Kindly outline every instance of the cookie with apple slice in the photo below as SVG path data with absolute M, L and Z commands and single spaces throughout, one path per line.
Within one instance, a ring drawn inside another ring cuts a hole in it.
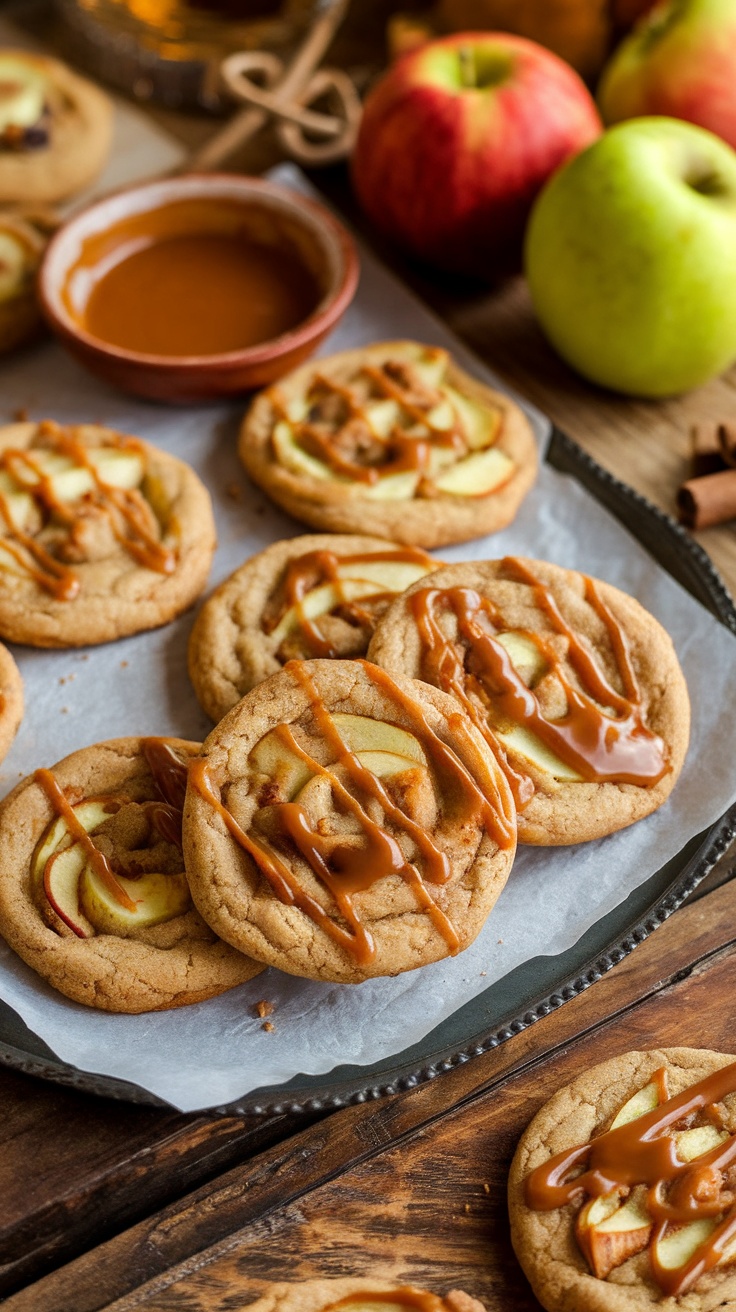
M 0 644 L 0 762 L 8 752 L 22 720 L 24 705 L 22 678 L 14 659 L 6 647 Z
M 192 895 L 205 920 L 231 945 L 292 975 L 349 984 L 413 969 L 461 952 L 479 933 L 510 872 L 516 845 L 516 811 L 507 781 L 478 731 L 445 694 L 411 680 L 395 680 L 365 660 L 295 660 L 249 692 L 215 728 L 191 770 L 184 816 L 184 851 Z
M 452 564 L 411 586 L 386 612 L 371 641 L 368 657 L 394 675 L 422 679 L 454 696 L 484 735 L 509 780 L 517 805 L 520 843 L 563 846 L 605 836 L 648 815 L 667 799 L 681 771 L 689 736 L 690 710 L 686 684 L 669 635 L 636 600 L 608 584 L 546 562 L 507 557 L 503 560 Z
M 693 1312 L 736 1305 L 736 1058 L 707 1050 L 676 1048 L 623 1054 L 585 1072 L 546 1102 L 522 1135 L 508 1178 L 512 1244 L 538 1299 L 549 1312 L 623 1312 L 628 1309 L 684 1307 Z
M 252 479 L 281 507 L 312 527 L 333 532 L 360 532 L 428 548 L 466 540 L 500 530 L 511 522 L 536 476 L 538 459 L 535 437 L 525 414 L 512 400 L 461 370 L 445 350 L 407 340 L 375 344 L 308 363 L 257 396 L 242 424 L 239 447 L 241 458 Z
M 0 428 L 0 637 L 34 646 L 63 648 L 105 642 L 164 624 L 186 609 L 204 589 L 215 547 L 215 530 L 209 493 L 191 468 L 180 460 L 140 440 L 94 425 L 63 426 L 46 421 L 17 423 Z
M 78 1002 L 107 1011 L 136 1013 L 188 1005 L 212 997 L 255 976 L 263 967 L 219 940 L 193 907 L 182 852 L 182 812 L 189 765 L 200 745 L 174 739 L 126 738 L 105 742 L 77 751 L 48 770 L 40 769 L 16 787 L 0 808 L 0 925 L 8 944 L 53 987 Z
M 370 537 L 346 535 L 304 535 L 272 544 L 246 562 L 220 585 L 200 610 L 189 642 L 189 673 L 201 705 L 214 721 L 220 720 L 249 690 L 292 659 L 319 657 L 352 658 L 364 655 L 378 619 L 393 599 L 414 582 L 436 568 L 439 563 L 421 549 Z
M 244 1308 L 242 1312 L 335 1312 L 338 1308 L 348 1312 L 485 1312 L 484 1303 L 461 1290 L 450 1290 L 444 1297 L 409 1285 L 402 1285 L 376 1277 L 344 1277 L 340 1278 L 318 1278 L 301 1282 L 272 1284 L 260 1299 Z
M 106 162 L 112 141 L 113 110 L 111 101 L 96 85 L 81 77 L 59 60 L 15 49 L 2 49 L 0 53 L 0 203 L 38 204 L 59 201 L 81 190 L 94 180 Z

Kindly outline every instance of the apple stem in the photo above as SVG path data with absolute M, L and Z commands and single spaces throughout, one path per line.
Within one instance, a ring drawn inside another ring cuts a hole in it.
M 475 57 L 473 48 L 468 46 L 461 46 L 458 50 L 458 54 L 461 86 L 469 88 L 475 87 L 477 83 L 476 72 Z

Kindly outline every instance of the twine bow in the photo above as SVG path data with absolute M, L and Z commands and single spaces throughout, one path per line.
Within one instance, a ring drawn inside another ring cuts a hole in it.
M 244 103 L 244 108 L 194 156 L 187 166 L 195 170 L 214 170 L 230 155 L 240 148 L 270 121 L 274 121 L 277 136 L 286 153 L 299 162 L 309 165 L 330 163 L 345 157 L 353 148 L 361 113 L 360 101 L 350 77 L 339 69 L 318 67 L 346 12 L 348 0 L 322 0 L 310 31 L 288 65 L 273 53 L 264 51 L 240 52 L 226 58 L 220 68 L 221 79 L 234 98 Z M 316 102 L 327 98 L 333 113 L 313 109 Z

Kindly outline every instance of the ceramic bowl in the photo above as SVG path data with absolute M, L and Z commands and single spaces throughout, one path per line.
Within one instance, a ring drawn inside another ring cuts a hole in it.
M 70 219 L 51 240 L 38 276 L 41 305 L 51 328 L 74 357 L 94 373 L 123 390 L 150 399 L 173 403 L 195 403 L 242 393 L 267 385 L 305 360 L 335 326 L 351 302 L 357 286 L 359 266 L 354 243 L 344 228 L 326 209 L 301 195 L 262 179 L 234 175 L 192 174 L 136 186 L 97 202 Z M 155 211 L 166 213 L 165 206 L 181 200 L 201 202 L 196 208 L 202 215 L 200 232 L 219 231 L 218 205 L 232 213 L 233 202 L 242 208 L 242 233 L 267 240 L 297 256 L 317 284 L 319 299 L 312 312 L 296 327 L 271 340 L 245 348 L 212 355 L 172 356 L 148 354 L 118 347 L 91 334 L 83 325 L 84 305 L 79 303 L 79 286 L 92 288 L 93 277 L 74 278 L 75 272 L 89 267 L 89 251 L 132 217 Z M 69 295 L 74 285 L 76 301 Z

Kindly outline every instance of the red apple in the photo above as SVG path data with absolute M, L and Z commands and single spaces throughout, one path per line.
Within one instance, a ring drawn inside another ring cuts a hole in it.
M 353 160 L 353 183 L 362 206 L 378 229 L 421 260 L 451 271 L 489 277 L 503 267 L 518 263 L 525 223 L 534 198 L 556 168 L 598 137 L 602 129 L 598 111 L 584 84 L 570 66 L 536 43 L 506 33 L 463 33 L 432 42 L 406 55 L 386 73 L 368 96 Z
M 598 94 L 600 108 L 606 123 L 613 123 L 629 118 L 655 115 L 679 118 L 708 129 L 736 148 L 736 0 L 665 0 L 644 17 L 617 49 L 603 72 Z

